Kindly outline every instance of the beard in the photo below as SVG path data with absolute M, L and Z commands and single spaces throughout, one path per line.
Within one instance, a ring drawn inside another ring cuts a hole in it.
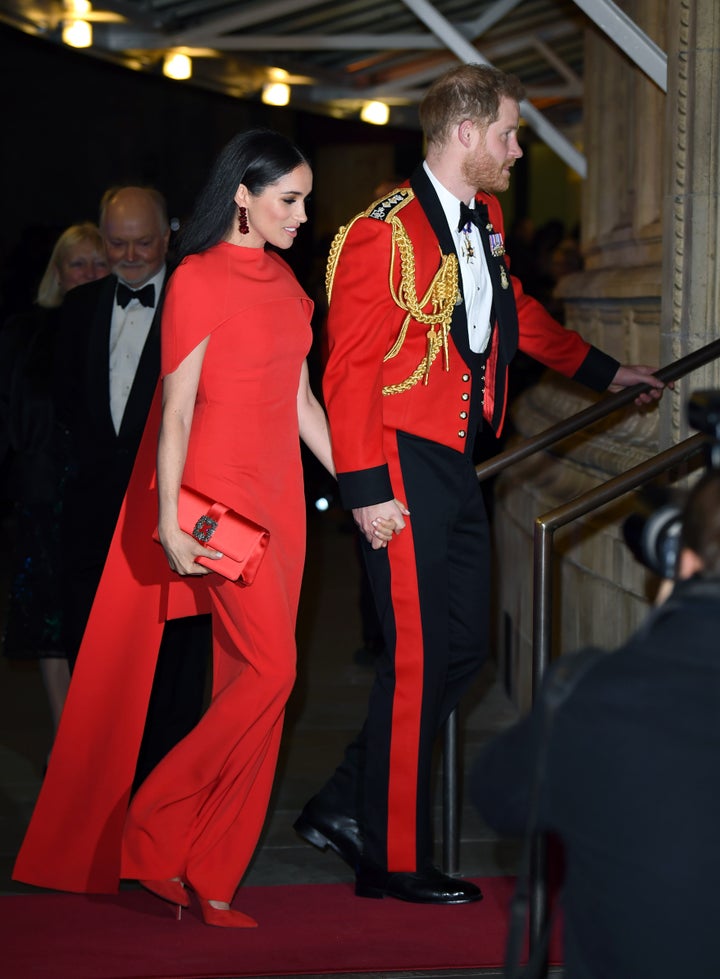
M 465 159 L 462 164 L 462 175 L 464 180 L 478 191 L 483 191 L 495 194 L 507 190 L 509 185 L 509 176 L 500 164 L 488 154 L 484 154 Z

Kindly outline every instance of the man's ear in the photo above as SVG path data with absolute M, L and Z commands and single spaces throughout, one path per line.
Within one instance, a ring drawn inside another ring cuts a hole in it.
M 472 120 L 466 119 L 459 124 L 457 130 L 457 135 L 459 143 L 466 149 L 468 149 L 472 143 L 476 128 L 476 124 Z
M 678 560 L 677 577 L 681 579 L 689 578 L 704 569 L 704 563 L 698 554 L 690 548 L 683 548 L 680 552 Z

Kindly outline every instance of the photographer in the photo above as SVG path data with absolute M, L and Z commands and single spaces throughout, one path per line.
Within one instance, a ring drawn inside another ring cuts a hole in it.
M 540 695 L 531 714 L 486 746 L 471 773 L 471 797 L 487 822 L 501 833 L 522 836 L 527 828 L 531 790 L 540 751 L 547 751 L 535 830 L 558 836 L 564 849 L 565 876 L 563 894 L 565 979 L 716 979 L 720 972 L 717 931 L 720 914 L 720 590 L 720 472 L 710 471 L 701 478 L 689 495 L 683 511 L 677 579 L 668 598 L 622 648 L 612 653 L 597 653 L 558 708 L 548 735 L 546 698 Z M 549 673 L 544 690 L 552 681 L 557 665 Z M 562 657 L 565 668 L 576 658 Z

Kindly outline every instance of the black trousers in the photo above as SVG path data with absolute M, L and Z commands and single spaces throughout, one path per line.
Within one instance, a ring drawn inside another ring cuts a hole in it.
M 212 646 L 210 614 L 166 621 L 159 651 L 143 737 L 139 752 L 134 783 L 135 789 L 164 756 L 198 723 L 203 711 L 206 678 Z M 64 622 L 69 662 L 73 670 L 103 568 L 87 568 L 66 581 Z
M 319 795 L 328 807 L 359 819 L 364 833 L 364 861 L 370 866 L 391 871 L 413 871 L 431 865 L 433 850 L 431 782 L 433 750 L 439 730 L 470 684 L 487 655 L 489 604 L 489 530 L 483 499 L 471 458 L 436 444 L 398 432 L 396 444 L 386 447 L 395 495 L 406 502 L 410 511 L 406 529 L 383 550 L 364 547 L 364 556 L 385 640 L 385 650 L 378 656 L 365 725 L 357 739 L 347 748 L 343 762 Z

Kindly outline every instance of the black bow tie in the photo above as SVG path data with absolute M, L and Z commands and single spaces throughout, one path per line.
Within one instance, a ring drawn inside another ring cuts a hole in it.
M 155 291 L 154 284 L 150 283 L 139 290 L 135 291 L 131 289 L 121 281 L 117 286 L 116 299 L 117 302 L 124 310 L 132 299 L 137 299 L 143 306 L 150 307 L 154 307 L 155 303 Z
M 460 217 L 458 225 L 458 231 L 462 230 L 470 223 L 475 224 L 478 228 L 482 227 L 483 221 L 482 217 L 476 208 L 471 208 L 462 201 L 460 204 Z

